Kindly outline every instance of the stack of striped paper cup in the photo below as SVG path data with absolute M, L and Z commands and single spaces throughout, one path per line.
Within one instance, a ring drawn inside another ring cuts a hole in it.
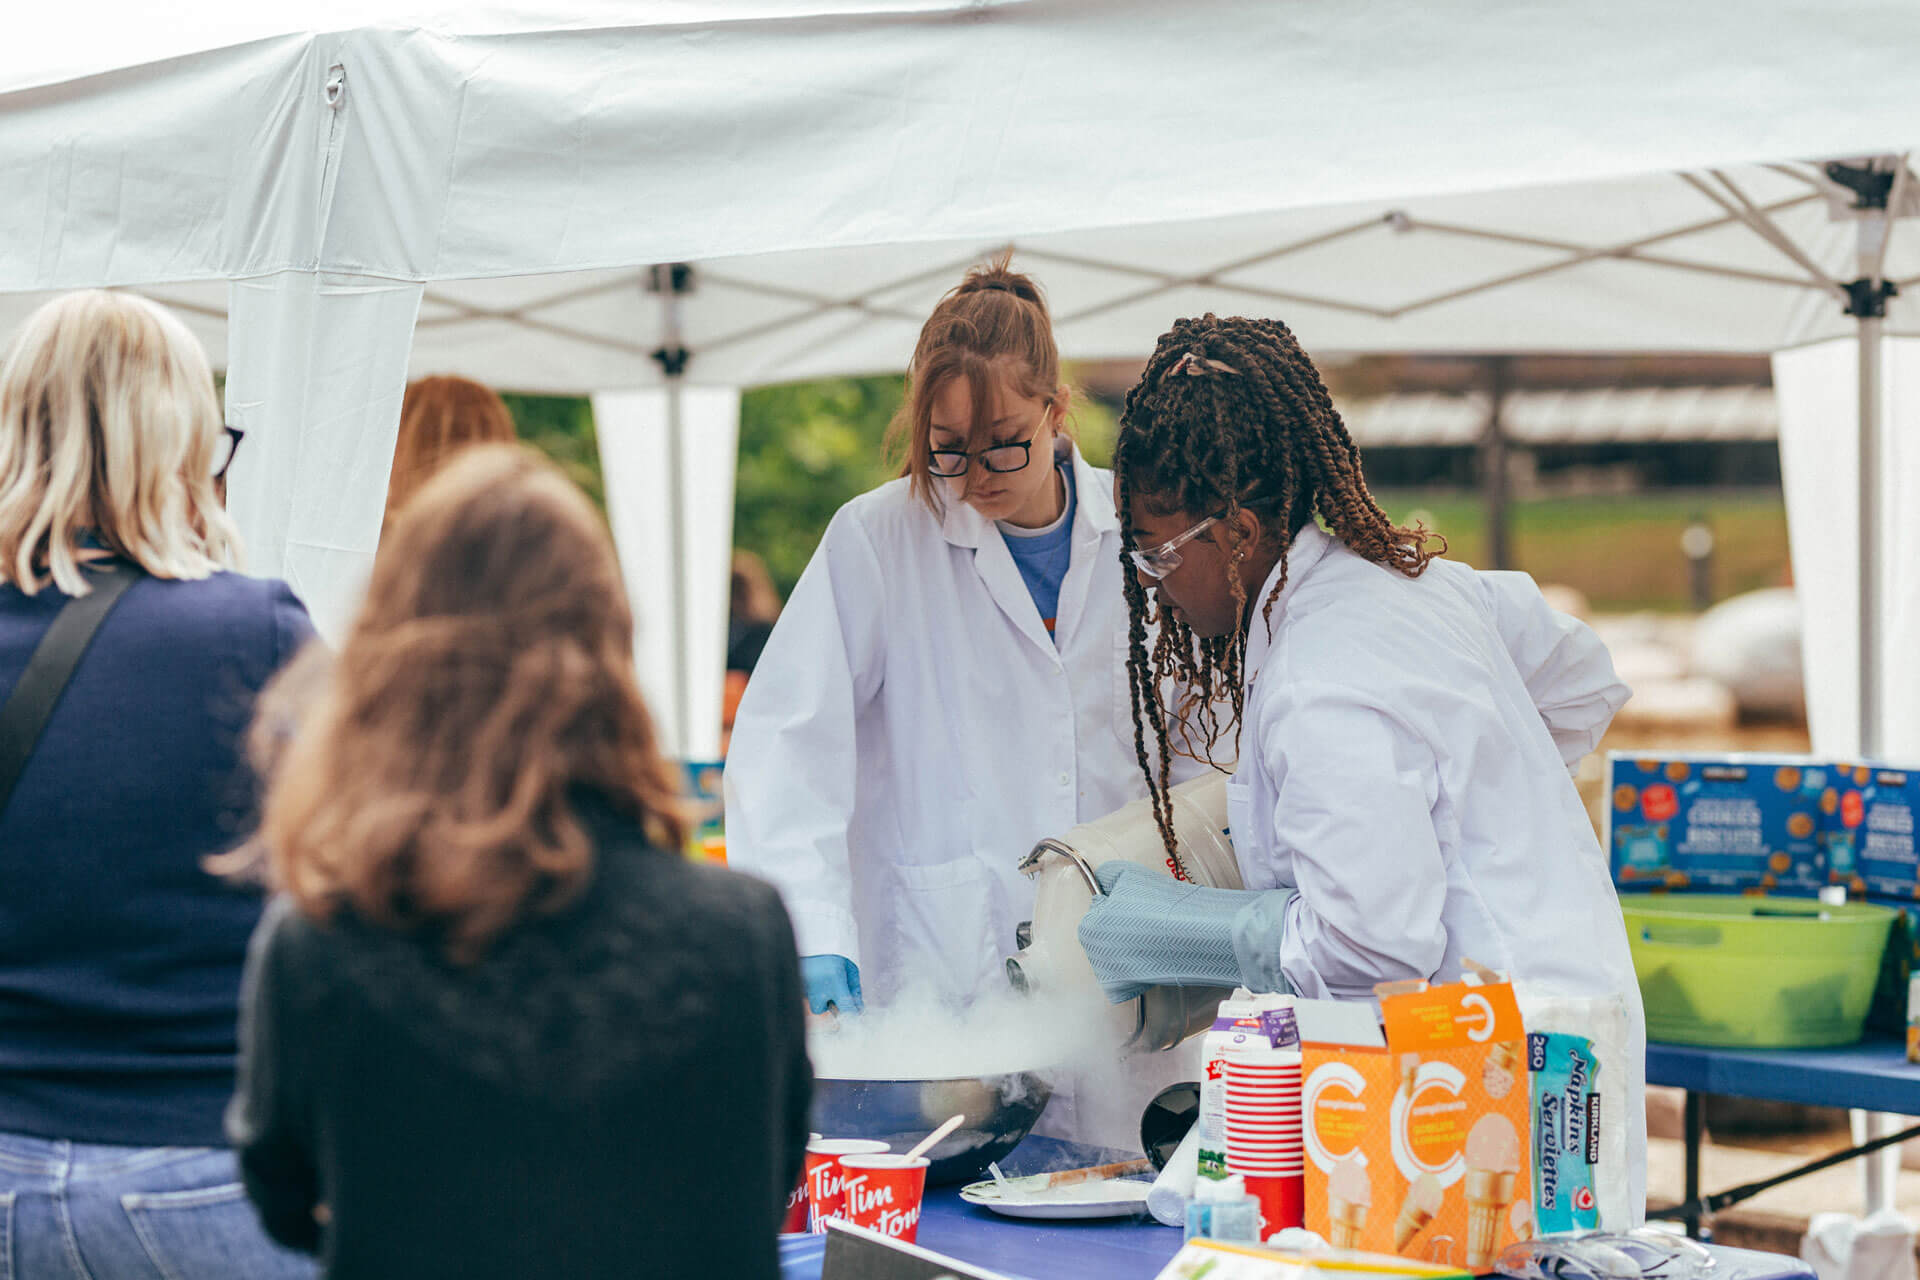
M 1304 1224 L 1304 1137 L 1301 1097 L 1301 1053 L 1297 1050 L 1270 1050 L 1235 1053 L 1225 1058 L 1227 1169 L 1244 1176 L 1248 1188 L 1260 1201 L 1265 1221 L 1261 1239 L 1286 1228 Z

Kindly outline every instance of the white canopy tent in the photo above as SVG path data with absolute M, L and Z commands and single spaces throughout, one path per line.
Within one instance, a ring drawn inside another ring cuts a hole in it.
M 212 0 L 189 17 L 83 0 L 26 17 L 0 59 L 0 291 L 20 296 L 86 285 L 138 286 L 190 309 L 229 371 L 229 417 L 250 432 L 232 483 L 257 570 L 288 576 L 328 627 L 345 615 L 373 549 L 400 390 L 408 371 L 462 370 L 509 388 L 594 392 L 616 531 L 645 624 L 641 660 L 671 743 L 699 755 L 718 694 L 733 413 L 742 384 L 900 365 L 925 309 L 966 263 L 1010 241 L 1051 288 L 1070 356 L 1139 355 L 1171 316 L 1211 307 L 1283 314 L 1312 350 L 1779 350 L 1858 334 L 1823 282 L 1855 280 L 1853 217 L 1832 220 L 1831 187 L 1812 166 L 1756 167 L 1781 157 L 1898 152 L 1911 138 L 1920 89 L 1906 72 L 1920 14 L 1901 3 L 1617 4 L 1603 15 L 1553 6 L 1303 0 L 1284 6 L 1035 0 L 869 4 L 794 0 L 501 6 Z M 1849 670 L 1813 696 L 1831 738 L 1860 723 Z M 1897 242 L 1883 268 L 1911 283 L 1920 252 Z M 1892 331 L 1920 330 L 1911 302 L 1894 301 Z M 1825 564 L 1848 552 L 1821 537 L 1805 552 Z
M 1171 316 L 1208 308 L 1281 313 L 1313 351 L 1731 350 L 1776 352 L 1790 515 L 1806 615 L 1814 732 L 1822 751 L 1920 750 L 1915 669 L 1879 658 L 1920 644 L 1920 564 L 1889 532 L 1894 511 L 1920 497 L 1920 316 L 1911 297 L 1841 312 L 1845 283 L 1920 279 L 1910 220 L 1883 256 L 1871 237 L 1886 215 L 1838 216 L 1818 168 L 1755 168 L 1787 158 L 1902 154 L 1920 121 L 1920 9 L 1902 0 L 1621 1 L 1603 8 L 1487 0 L 1292 0 L 1284 5 L 1138 0 L 568 0 L 482 6 L 445 0 L 205 0 L 191 9 L 71 0 L 11 15 L 0 66 L 0 296 L 104 285 L 141 287 L 190 308 L 228 369 L 229 417 L 250 432 L 231 481 L 256 570 L 289 577 L 326 627 L 338 626 L 373 553 L 402 385 L 409 369 L 466 371 L 509 388 L 594 391 L 616 529 L 646 635 L 640 658 L 670 743 L 699 755 L 718 696 L 733 410 L 742 384 L 899 365 L 925 307 L 967 261 L 1012 240 L 1052 289 L 1070 356 L 1139 355 Z M 696 263 L 689 294 L 647 291 L 650 264 Z M 1904 217 L 1913 183 L 1903 162 L 1883 203 Z

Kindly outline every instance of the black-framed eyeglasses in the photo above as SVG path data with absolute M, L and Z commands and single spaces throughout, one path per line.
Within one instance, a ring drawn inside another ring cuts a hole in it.
M 932 449 L 929 454 L 929 473 L 936 478 L 958 479 L 966 476 L 975 458 L 990 473 L 1001 474 L 1021 471 L 1030 464 L 1033 440 L 1046 420 L 1052 404 L 1050 399 L 1043 407 L 1041 419 L 1027 439 L 978 451 L 947 449 Z
M 224 434 L 216 446 L 212 479 L 218 481 L 226 476 L 245 434 L 244 430 L 230 425 L 224 425 L 223 430 Z

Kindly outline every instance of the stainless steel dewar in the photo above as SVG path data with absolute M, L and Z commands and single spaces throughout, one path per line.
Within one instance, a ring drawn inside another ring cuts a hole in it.
M 1109 1006 L 1077 938 L 1079 923 L 1100 891 L 1094 869 L 1108 861 L 1123 860 L 1169 875 L 1177 865 L 1168 856 L 1148 800 L 1142 798 L 1101 819 L 1080 825 L 1060 838 L 1041 841 L 1018 865 L 1036 884 L 1033 918 L 1016 933 L 1017 952 L 1006 961 L 1007 975 L 1016 989 L 1042 996 L 1062 994 L 1107 1009 L 1118 1037 L 1133 1049 L 1166 1050 L 1211 1026 L 1227 988 L 1154 987 L 1137 999 Z M 1220 888 L 1243 887 L 1226 817 L 1226 774 L 1212 773 L 1175 787 L 1170 794 L 1180 874 L 1196 884 Z
M 814 1131 L 836 1138 L 864 1138 L 885 1141 L 897 1152 L 904 1152 L 956 1113 L 964 1116 L 963 1124 L 930 1151 L 929 1183 L 944 1184 L 974 1180 L 1026 1138 L 1051 1097 L 1051 1085 L 1037 1072 L 1020 1072 L 979 1078 L 907 1080 L 816 1079 L 812 1114 Z

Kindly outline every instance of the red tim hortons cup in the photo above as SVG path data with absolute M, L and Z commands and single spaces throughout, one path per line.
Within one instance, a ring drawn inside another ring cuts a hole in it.
M 846 1156 L 884 1154 L 890 1149 L 886 1143 L 875 1140 L 845 1139 L 823 1139 L 809 1142 L 806 1153 L 804 1182 L 808 1213 L 808 1230 L 814 1234 L 825 1234 L 825 1219 L 832 1217 L 844 1217 L 842 1159 Z
M 844 1208 L 842 1215 L 856 1225 L 911 1244 L 916 1239 L 929 1161 L 926 1157 L 909 1158 L 903 1155 L 874 1154 L 842 1156 Z
M 809 1228 L 808 1218 L 809 1214 L 806 1192 L 806 1174 L 803 1149 L 803 1167 L 794 1187 L 789 1194 L 780 1232 L 784 1234 L 806 1233 Z M 822 1140 L 822 1135 L 813 1132 L 809 1137 L 809 1142 Z

